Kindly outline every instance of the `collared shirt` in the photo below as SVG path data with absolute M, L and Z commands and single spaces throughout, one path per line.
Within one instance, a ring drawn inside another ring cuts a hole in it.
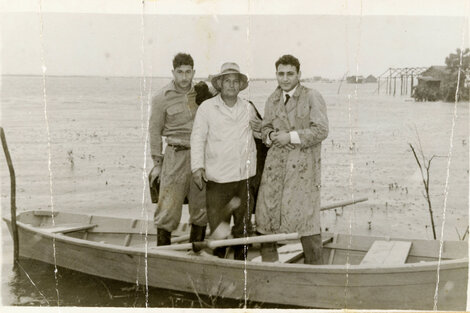
M 295 144 L 300 144 L 301 142 L 300 138 L 297 131 L 294 130 L 289 132 L 290 138 L 290 143 Z M 290 99 L 292 98 L 299 84 L 297 84 L 293 89 L 288 92 L 282 91 L 283 98 L 283 102 L 286 103 L 286 96 L 288 93 Z M 268 133 L 268 136 L 266 142 L 270 145 L 272 141 Z
M 237 101 L 233 107 L 229 108 L 224 102 L 220 94 L 215 97 L 205 101 L 200 105 L 195 118 L 191 138 L 191 168 L 193 172 L 201 168 L 205 169 L 206 177 L 210 180 L 219 183 L 235 182 L 246 179 L 255 175 L 256 171 L 256 148 L 253 137 L 253 133 L 249 123 L 255 112 L 250 103 L 238 97 Z
M 283 101 L 285 104 L 286 100 L 286 94 L 288 94 L 291 99 L 294 94 L 297 88 L 298 84 L 293 88 L 293 89 L 288 92 L 282 91 L 283 97 Z
M 180 145 L 190 147 L 190 138 L 194 117 L 198 107 L 195 101 L 196 93 L 192 85 L 190 89 L 187 93 L 177 91 L 173 81 L 166 86 L 153 98 L 149 123 L 149 131 L 150 151 L 155 164 L 161 162 L 162 156 L 162 136 L 166 136 L 166 140 L 168 144 Z

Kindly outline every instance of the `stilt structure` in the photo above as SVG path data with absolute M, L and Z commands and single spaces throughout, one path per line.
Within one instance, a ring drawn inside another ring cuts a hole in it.
M 395 96 L 397 93 L 397 78 L 400 79 L 400 95 L 412 95 L 413 91 L 414 83 L 414 79 L 420 75 L 420 74 L 428 69 L 428 67 L 406 67 L 404 68 L 390 68 L 377 77 L 377 81 L 378 85 L 377 90 L 377 94 L 380 94 L 382 84 L 385 83 L 385 90 L 386 94 Z

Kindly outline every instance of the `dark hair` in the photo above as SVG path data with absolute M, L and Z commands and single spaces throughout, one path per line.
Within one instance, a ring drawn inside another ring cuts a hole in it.
M 191 56 L 191 55 L 183 53 L 179 53 L 174 57 L 173 62 L 173 69 L 175 69 L 180 66 L 183 65 L 189 65 L 192 67 L 194 67 L 194 62 Z
M 277 72 L 278 67 L 280 64 L 287 65 L 291 65 L 296 67 L 297 71 L 297 74 L 300 70 L 300 64 L 299 60 L 295 57 L 291 55 L 284 55 L 278 59 L 275 64 L 276 70 Z
M 204 101 L 213 97 L 214 96 L 210 91 L 207 84 L 203 81 L 201 81 L 194 85 L 195 92 L 196 90 L 196 101 L 197 105 L 199 105 Z

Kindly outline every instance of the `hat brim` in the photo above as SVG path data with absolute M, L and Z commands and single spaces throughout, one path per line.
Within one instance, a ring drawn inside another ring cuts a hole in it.
M 225 72 L 220 74 L 212 75 L 209 77 L 212 85 L 216 90 L 220 92 L 221 91 L 220 78 L 225 75 L 232 74 L 238 74 L 240 78 L 241 82 L 240 87 L 240 92 L 248 87 L 248 78 L 246 75 L 236 71 L 227 71 Z

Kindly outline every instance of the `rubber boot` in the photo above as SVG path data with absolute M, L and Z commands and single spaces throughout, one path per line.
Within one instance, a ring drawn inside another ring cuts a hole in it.
M 262 260 L 262 262 L 275 262 L 279 260 L 279 257 L 277 249 L 277 244 L 278 243 L 275 242 L 271 243 L 261 243 L 261 247 L 260 252 Z
M 247 258 L 248 250 L 248 246 L 246 245 L 235 245 L 237 246 L 232 246 L 232 248 L 234 252 L 234 260 L 244 260 Z
M 227 247 L 218 247 L 213 250 L 213 255 L 218 257 L 221 258 L 225 258 L 227 253 Z
M 157 228 L 157 246 L 171 245 L 171 232 L 167 231 L 166 230 L 161 228 Z
M 322 242 L 321 235 L 319 234 L 317 235 L 305 236 L 300 238 L 304 253 L 304 264 L 322 264 Z
M 189 242 L 197 242 L 204 241 L 206 232 L 206 226 L 200 226 L 193 224 L 191 224 L 191 226 Z

